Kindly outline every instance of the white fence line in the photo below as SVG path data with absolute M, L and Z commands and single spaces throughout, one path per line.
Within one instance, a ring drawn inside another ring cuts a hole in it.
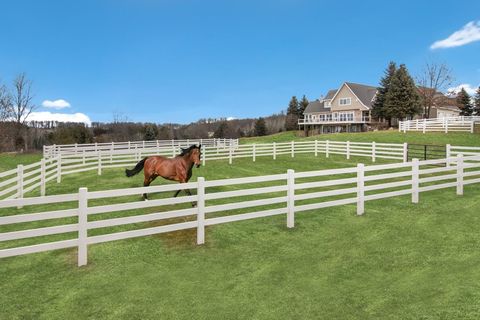
M 421 119 L 402 121 L 399 122 L 399 131 L 404 133 L 408 131 L 420 131 L 424 133 L 429 132 L 467 132 L 474 133 L 474 126 L 476 122 L 480 122 L 480 116 L 462 116 L 460 117 L 432 118 L 430 119 Z
M 193 228 L 197 229 L 197 244 L 205 243 L 205 227 L 218 224 L 277 215 L 285 215 L 287 228 L 294 228 L 295 213 L 355 203 L 358 215 L 364 215 L 364 202 L 410 194 L 412 203 L 418 203 L 421 192 L 454 187 L 457 195 L 462 195 L 464 185 L 480 183 L 480 155 L 465 157 L 460 155 L 447 159 L 419 161 L 366 166 L 358 163 L 357 167 L 296 173 L 291 169 L 285 174 L 207 181 L 203 178 L 183 185 L 170 185 L 91 192 L 81 187 L 78 193 L 62 195 L 21 199 L 0 200 L 0 209 L 10 208 L 9 213 L 17 207 L 30 206 L 40 206 L 52 203 L 60 203 L 64 207 L 70 202 L 70 209 L 0 216 L 0 226 L 23 224 L 23 229 L 0 233 L 0 242 L 8 242 L 8 248 L 0 250 L 0 258 L 78 246 L 78 266 L 87 265 L 88 246 L 92 244 Z M 127 196 L 140 195 L 145 192 L 163 193 L 186 188 L 197 189 L 197 195 L 174 198 L 171 194 L 165 198 L 143 201 L 122 198 Z M 63 234 L 66 239 L 19 246 L 14 240 L 33 238 Z M 180 217 L 189 218 L 187 222 L 177 222 L 159 226 L 139 228 L 137 224 Z M 88 235 L 89 230 L 127 225 L 135 224 L 136 229 L 108 232 L 97 235 Z M 30 225 L 24 223 L 52 220 L 60 218 L 68 220 L 61 220 L 58 225 L 28 229 Z M 450 163 L 451 167 L 434 167 L 430 165 Z M 123 213 L 129 210 L 139 210 L 133 215 Z M 166 211 L 157 211 L 160 206 L 168 206 Z M 105 205 L 106 199 L 119 202 Z M 246 196 L 254 196 L 254 200 L 241 198 Z M 189 207 L 192 201 L 196 202 L 197 207 Z M 88 218 L 93 215 L 97 216 L 93 220 Z M 157 212 L 149 213 L 154 207 Z M 111 215 L 115 213 L 121 213 L 115 217 Z M 33 211 L 41 209 L 36 207 Z
M 123 151 L 128 150 L 134 152 L 138 149 L 144 150 L 144 152 L 161 148 L 174 148 L 177 150 L 181 147 L 187 147 L 193 144 L 200 144 L 211 147 L 222 147 L 224 148 L 237 146 L 239 144 L 238 139 L 212 138 L 214 139 L 194 139 L 172 140 L 135 141 L 102 143 L 82 144 L 72 144 L 43 146 L 43 153 L 45 159 L 54 158 L 59 155 L 84 153 L 111 152 L 121 150 Z
M 0 198 L 22 198 L 25 193 L 40 188 L 41 195 L 45 195 L 47 182 L 54 180 L 61 184 L 62 176 L 89 171 L 96 171 L 99 176 L 104 169 L 115 168 L 125 168 L 135 164 L 144 157 L 156 155 L 171 157 L 180 152 L 180 146 L 166 146 L 153 148 L 111 149 L 102 150 L 98 148 L 96 152 L 82 150 L 82 152 L 71 152 L 64 150 L 57 154 L 55 158 L 42 159 L 41 161 L 11 170 L 0 174 Z M 258 157 L 271 157 L 275 159 L 281 155 L 289 155 L 293 158 L 296 154 L 310 153 L 315 155 L 324 154 L 328 157 L 332 154 L 343 155 L 348 159 L 352 156 L 368 157 L 374 162 L 380 158 L 406 161 L 407 152 L 406 144 L 363 142 L 321 141 L 294 141 L 282 143 L 272 143 L 237 145 L 233 143 L 230 145 L 202 146 L 202 164 L 206 164 L 207 160 L 228 160 L 231 165 L 235 159 L 250 158 L 255 162 Z
M 115 168 L 125 168 L 135 164 L 144 157 L 156 155 L 171 157 L 180 151 L 178 146 L 168 146 L 151 149 L 98 150 L 97 152 L 85 152 L 70 153 L 66 152 L 58 154 L 56 158 L 43 159 L 38 162 L 24 166 L 20 165 L 15 169 L 0 173 L 0 199 L 22 198 L 26 193 L 39 189 L 42 196 L 46 194 L 46 184 L 53 179 L 60 183 L 63 176 L 88 171 L 96 171 L 99 176 L 104 169 Z M 295 141 L 280 143 L 268 143 L 225 146 L 202 146 L 202 162 L 204 166 L 209 160 L 228 160 L 229 164 L 233 164 L 234 159 L 250 158 L 255 162 L 258 157 L 271 157 L 275 160 L 279 155 L 287 155 L 293 158 L 295 155 L 308 153 L 317 156 L 322 153 L 327 157 L 333 154 L 344 155 L 348 160 L 352 156 L 368 157 L 373 162 L 380 158 L 406 162 L 408 154 L 408 144 L 394 143 L 358 142 L 319 140 L 311 140 L 309 141 Z M 461 153 L 465 155 L 475 155 L 480 154 L 480 147 L 464 147 L 447 145 L 447 158 Z

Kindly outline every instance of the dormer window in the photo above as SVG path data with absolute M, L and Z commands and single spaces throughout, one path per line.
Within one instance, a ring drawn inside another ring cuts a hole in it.
M 324 107 L 326 108 L 330 108 L 331 104 L 331 100 L 325 100 L 324 103 Z
M 347 98 L 340 98 L 339 100 L 339 104 L 340 106 L 344 106 L 351 105 L 351 98 L 349 97 Z

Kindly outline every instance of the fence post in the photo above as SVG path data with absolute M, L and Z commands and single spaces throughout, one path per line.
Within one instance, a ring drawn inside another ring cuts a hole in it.
M 61 153 L 59 153 L 57 159 L 57 183 L 61 183 L 62 170 L 62 166 L 61 164 L 62 160 L 62 156 Z
M 111 146 L 110 161 L 111 165 L 113 162 L 113 158 L 114 148 L 114 144 L 112 140 Z
M 419 201 L 419 159 L 415 158 L 412 161 L 412 203 L 418 203 Z
M 85 156 L 85 149 L 83 149 L 82 152 L 83 165 L 85 165 L 86 161 Z
M 22 199 L 24 195 L 23 186 L 23 175 L 24 169 L 22 164 L 21 164 L 17 166 L 17 198 Z
M 88 215 L 87 217 L 88 200 L 87 196 L 88 190 L 87 188 L 79 188 L 78 217 L 78 267 L 83 266 L 87 264 L 87 241 Z
M 197 182 L 197 210 L 197 245 L 204 244 L 205 242 L 205 179 L 202 177 L 198 177 Z
M 470 133 L 474 133 L 474 121 L 472 118 L 470 126 Z
M 233 156 L 232 152 L 232 148 L 230 146 L 229 151 L 229 164 L 232 164 L 232 156 Z M 218 152 L 218 147 L 217 150 Z
M 423 123 L 423 130 L 422 128 L 423 133 L 426 133 L 426 120 L 424 120 Z
M 276 142 L 273 142 L 273 159 L 276 160 Z
M 357 163 L 357 215 L 363 215 L 364 213 L 364 192 L 365 194 L 364 185 L 364 165 L 363 163 L 359 163 L 358 165 Z
M 75 152 L 74 152 L 76 156 L 77 153 L 78 145 L 79 144 L 75 143 L 74 148 Z
M 325 148 L 326 152 L 326 158 L 330 157 L 329 156 L 329 140 L 326 140 L 326 150 Z
M 45 196 L 46 191 L 46 187 L 45 176 L 46 175 L 45 168 L 46 164 L 45 162 L 45 158 L 43 158 L 41 159 L 40 170 L 40 192 L 41 196 Z
M 446 119 L 445 124 L 445 133 L 448 133 L 448 119 Z
M 293 228 L 294 226 L 294 214 L 295 206 L 294 202 L 295 192 L 295 181 L 294 170 L 288 168 L 287 173 L 287 228 Z
M 98 149 L 96 148 L 98 148 L 98 144 L 99 143 L 95 142 L 95 151 L 96 153 Z
M 347 159 L 350 159 L 350 141 L 347 141 L 346 144 L 346 155 Z
M 98 175 L 101 175 L 102 173 L 102 157 L 100 151 L 98 154 Z
M 319 141 L 315 140 L 314 147 L 315 157 L 319 156 L 318 155 L 318 142 Z
M 404 143 L 403 146 L 403 163 L 408 162 L 408 143 Z
M 463 195 L 464 169 L 464 165 L 463 156 L 462 154 L 458 154 L 457 157 L 457 179 L 456 194 L 459 195 Z
M 202 144 L 201 149 L 202 158 L 202 162 L 203 166 L 205 166 L 206 160 L 206 156 L 207 156 L 206 152 L 206 148 L 205 145 Z
M 254 163 L 256 160 L 256 146 L 257 145 L 253 144 L 252 151 L 252 157 Z M 230 147 L 231 149 L 231 146 Z
M 295 154 L 295 145 L 293 139 L 291 142 L 291 157 L 293 158 Z
M 451 154 L 451 146 L 452 145 L 448 144 L 446 146 L 446 166 L 449 167 L 451 166 L 451 162 L 450 159 L 452 155 Z
M 371 155 L 372 157 L 372 162 L 375 162 L 376 160 L 376 142 L 374 141 L 373 140 L 371 149 L 372 153 Z

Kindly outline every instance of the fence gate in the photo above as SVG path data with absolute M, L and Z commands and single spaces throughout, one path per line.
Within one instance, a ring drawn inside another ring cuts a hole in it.
M 445 145 L 434 145 L 412 144 L 408 143 L 407 156 L 409 162 L 414 158 L 421 160 L 425 160 L 440 159 L 446 158 L 447 154 Z

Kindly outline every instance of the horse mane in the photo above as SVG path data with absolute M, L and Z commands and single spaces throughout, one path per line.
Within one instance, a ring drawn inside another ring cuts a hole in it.
M 200 149 L 200 147 L 196 145 L 191 145 L 190 147 L 186 148 L 181 148 L 181 153 L 178 155 L 176 156 L 182 156 L 186 155 L 192 151 L 192 150 L 196 149 Z

